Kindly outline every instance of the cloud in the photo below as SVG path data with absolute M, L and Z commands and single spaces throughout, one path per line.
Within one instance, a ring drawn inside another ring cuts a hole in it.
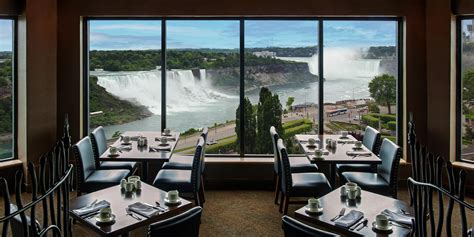
M 161 37 L 150 36 L 132 35 L 113 35 L 95 32 L 90 33 L 90 48 L 94 50 L 107 50 L 130 49 L 161 49 Z

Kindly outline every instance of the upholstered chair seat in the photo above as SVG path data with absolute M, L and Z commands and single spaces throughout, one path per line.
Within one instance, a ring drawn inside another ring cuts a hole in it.
M 113 170 L 98 170 L 95 163 L 91 140 L 89 137 L 85 137 L 82 139 L 72 147 L 73 152 L 75 157 L 76 165 L 77 176 L 78 194 L 79 195 L 83 192 L 93 192 L 116 185 L 120 184 L 121 179 L 126 178 L 130 173 L 130 171 L 125 169 Z
M 274 164 L 274 170 L 275 192 L 275 198 L 274 203 L 277 204 L 281 193 L 281 172 L 280 155 L 278 150 L 277 143 L 278 139 L 280 138 L 274 126 L 270 126 L 270 133 L 272 141 L 273 146 Z M 311 164 L 307 158 L 303 156 L 298 156 L 296 157 L 290 157 L 288 159 L 291 172 L 292 173 L 318 172 L 318 168 L 315 164 Z M 284 205 L 280 201 L 280 209 Z M 282 198 L 283 200 L 283 195 Z
M 284 236 L 287 237 L 335 237 L 339 236 L 339 235 L 327 232 L 316 228 L 299 221 L 286 215 L 282 217 L 282 227 L 284 232 Z
M 380 159 L 382 160 L 382 164 L 377 166 L 377 173 L 357 172 L 343 172 L 341 178 L 343 182 L 352 182 L 356 183 L 364 190 L 374 192 L 379 194 L 395 198 L 397 197 L 398 171 L 399 163 L 402 153 L 400 147 L 388 139 L 384 139 L 380 151 Z
M 203 206 L 201 201 L 202 197 L 199 193 L 200 188 L 201 184 L 201 163 L 203 158 L 202 154 L 205 143 L 204 138 L 200 136 L 196 147 L 191 170 L 164 169 L 161 169 L 158 173 L 153 183 L 153 186 L 166 191 L 173 190 L 177 190 L 181 193 L 187 193 L 191 194 L 194 199 L 196 205 Z
M 194 207 L 182 213 L 159 222 L 150 225 L 148 233 L 149 237 L 167 236 L 188 237 L 198 237 L 199 233 L 200 221 L 202 213 L 202 208 L 198 206 L 199 207 Z
M 106 152 L 107 148 L 107 142 L 104 129 L 100 126 L 93 130 L 90 136 L 92 143 L 94 154 L 94 158 L 97 169 L 105 170 L 122 169 L 126 169 L 133 172 L 136 168 L 136 162 L 126 162 L 104 161 L 100 161 L 99 158 L 102 154 Z
M 286 215 L 288 210 L 288 206 L 290 203 L 290 197 L 315 197 L 317 198 L 325 195 L 332 190 L 331 186 L 324 174 L 315 172 L 307 173 L 291 173 L 291 171 L 288 154 L 286 148 L 283 143 L 283 139 L 277 139 L 277 146 L 279 154 L 281 168 L 281 188 L 282 194 L 284 198 L 284 207 L 283 214 Z M 282 205 L 280 205 L 280 211 L 282 211 Z
M 380 132 L 379 132 L 375 129 L 369 126 L 367 126 L 364 133 L 363 144 L 364 146 L 374 153 L 377 154 L 379 153 L 381 138 Z M 376 167 L 375 165 L 365 164 L 338 164 L 336 165 L 339 176 L 344 172 L 348 172 L 352 171 L 359 172 L 374 172 L 376 171 Z

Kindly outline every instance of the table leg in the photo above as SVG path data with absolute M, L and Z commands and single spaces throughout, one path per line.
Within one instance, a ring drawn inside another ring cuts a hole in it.
M 142 161 L 142 173 L 143 177 L 142 177 L 145 182 L 148 183 L 148 162 L 144 161 L 143 163 Z
M 333 188 L 335 189 L 336 187 L 336 164 L 331 163 L 330 166 L 330 182 Z

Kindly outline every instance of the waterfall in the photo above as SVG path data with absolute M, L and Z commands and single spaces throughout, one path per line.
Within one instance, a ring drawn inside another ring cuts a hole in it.
M 325 48 L 324 53 L 324 76 L 326 80 L 339 79 L 370 78 L 370 79 L 380 74 L 380 59 L 361 59 L 358 51 L 354 49 L 340 48 Z M 310 73 L 314 75 L 318 75 L 318 55 L 314 55 L 311 57 L 279 57 L 279 59 L 290 61 L 303 62 L 308 63 Z
M 158 115 L 161 114 L 161 71 L 157 70 L 152 71 L 118 72 L 91 72 L 91 74 L 98 77 L 98 84 L 108 92 L 121 99 L 131 101 L 137 104 L 145 106 L 153 113 Z M 191 70 L 172 70 L 167 72 L 167 113 L 187 111 L 197 111 L 202 110 L 205 105 L 219 102 L 223 98 L 234 98 L 235 96 L 228 95 L 215 90 L 207 80 L 205 69 L 200 69 L 200 79 L 195 78 Z

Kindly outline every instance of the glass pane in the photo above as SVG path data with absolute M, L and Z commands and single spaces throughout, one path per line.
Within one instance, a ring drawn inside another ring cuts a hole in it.
M 153 20 L 91 20 L 89 24 L 89 70 L 89 93 L 90 129 L 100 126 L 104 126 L 108 138 L 116 137 L 121 133 L 127 131 L 154 131 L 161 130 L 161 21 Z
M 0 20 L 0 96 L 0 150 L 0 160 L 10 158 L 14 156 L 13 151 L 14 142 L 13 131 L 14 124 L 13 119 L 14 108 L 13 104 L 14 102 L 13 98 L 14 94 L 13 75 L 13 20 L 8 20 Z
M 245 153 L 268 154 L 273 153 L 272 143 L 269 131 L 270 126 L 275 126 L 280 135 L 285 140 L 289 153 L 302 153 L 293 139 L 295 134 L 312 133 L 317 133 L 318 109 L 318 52 L 317 48 L 318 38 L 318 21 L 274 20 L 250 20 L 245 22 L 245 96 L 248 107 L 244 111 L 249 111 L 245 116 Z
M 474 27 L 473 29 L 474 20 L 470 19 L 461 21 L 462 31 L 460 36 L 462 41 L 461 46 L 462 53 L 461 58 L 461 91 L 462 95 L 461 114 L 461 134 L 462 138 L 461 149 L 461 158 L 465 160 L 474 161 L 474 146 L 473 142 L 474 136 L 473 130 L 474 120 Z
M 388 138 L 396 143 L 396 119 L 397 107 L 396 94 L 398 69 L 397 50 L 397 21 L 324 21 L 324 111 L 325 133 L 336 133 L 343 130 L 358 134 L 362 134 L 367 124 L 382 132 L 382 138 Z
M 167 22 L 167 103 L 167 126 L 172 130 L 182 132 L 176 151 L 183 153 L 192 153 L 201 130 L 206 125 L 209 129 L 208 140 L 206 150 L 206 154 L 225 154 L 236 153 L 236 140 L 235 126 L 236 110 L 239 104 L 240 62 L 239 55 L 239 21 L 223 20 L 176 20 Z

